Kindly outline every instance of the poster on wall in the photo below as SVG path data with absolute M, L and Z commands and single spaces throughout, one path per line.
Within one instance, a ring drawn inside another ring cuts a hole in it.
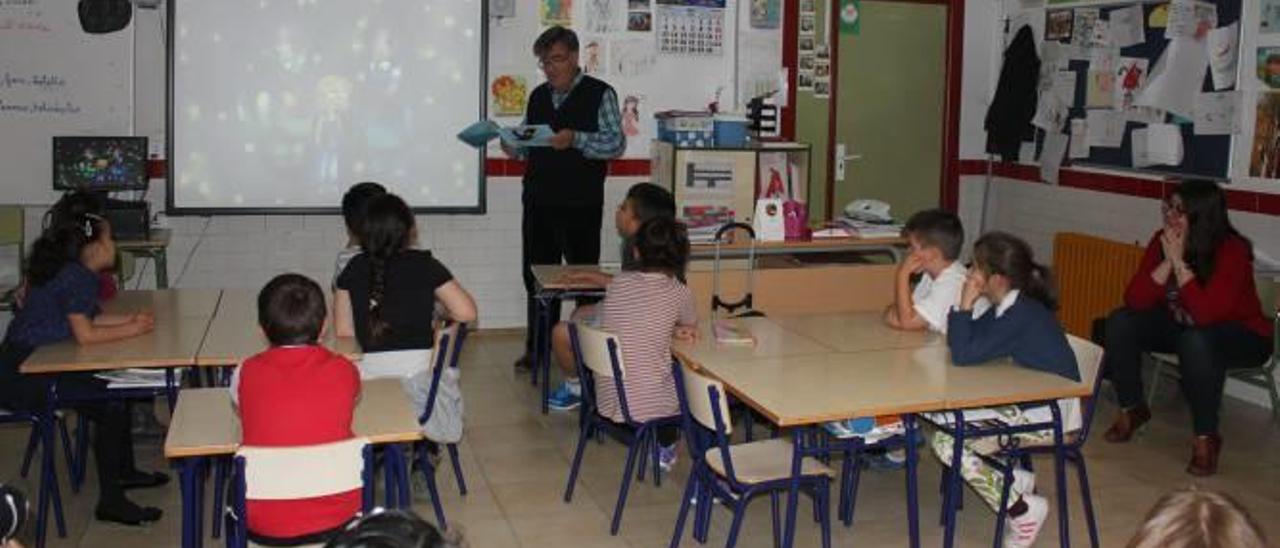
M 750 0 L 750 24 L 752 28 L 761 29 L 776 29 L 780 27 L 781 21 L 781 0 Z
M 621 113 L 622 131 L 626 138 L 627 146 L 626 156 L 635 156 L 645 154 L 648 149 L 648 144 L 651 138 L 652 112 L 645 112 L 645 105 L 644 96 L 638 93 L 623 93 L 621 100 Z M 650 123 L 645 123 L 646 116 Z
M 1070 41 L 1072 34 L 1073 20 L 1074 16 L 1072 10 L 1051 10 L 1046 13 L 1046 18 L 1045 33 L 1044 37 L 1046 41 Z
M 1148 71 L 1148 60 L 1141 58 L 1122 57 L 1116 70 L 1114 107 L 1118 109 L 1128 109 L 1133 106 L 1136 99 L 1145 84 Z
M 1268 92 L 1259 94 L 1256 110 L 1255 133 L 1250 162 L 1249 176 L 1273 179 L 1280 178 L 1280 93 Z
M 581 47 L 581 64 L 583 72 L 588 75 L 599 77 L 608 76 L 608 44 L 602 36 L 584 36 Z
M 657 61 L 655 49 L 651 40 L 641 38 L 613 39 L 610 48 L 609 66 L 613 75 L 628 78 L 645 76 L 652 71 Z
M 543 26 L 553 26 L 558 25 L 568 27 L 572 26 L 572 22 L 573 0 L 540 0 L 539 10 L 541 22 Z
M 1269 34 L 1280 33 L 1280 0 L 1260 0 L 1261 4 L 1260 9 L 1259 33 L 1263 34 Z
M 586 4 L 585 15 L 582 30 L 589 33 L 605 34 L 619 31 L 623 29 L 625 15 L 624 0 L 578 0 Z
M 528 90 L 526 77 L 517 75 L 504 74 L 493 78 L 490 87 L 492 109 L 494 116 L 505 117 L 518 117 L 523 115 Z
M 1280 89 L 1280 47 L 1261 47 L 1257 49 L 1257 55 L 1256 72 L 1258 79 L 1272 89 Z

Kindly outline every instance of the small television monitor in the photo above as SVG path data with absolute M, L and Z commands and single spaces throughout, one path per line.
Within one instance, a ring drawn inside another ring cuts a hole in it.
M 53 189 L 58 190 L 120 191 L 131 190 L 142 190 L 147 188 L 148 180 L 146 167 L 148 142 L 146 137 L 76 136 L 74 137 L 53 137 Z

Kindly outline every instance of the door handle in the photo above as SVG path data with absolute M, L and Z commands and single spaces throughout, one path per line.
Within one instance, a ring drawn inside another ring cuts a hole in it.
M 845 180 L 846 168 L 846 162 L 851 161 L 862 161 L 863 155 L 859 153 L 849 154 L 847 145 L 843 143 L 837 143 L 834 166 L 834 177 L 836 181 L 841 181 Z

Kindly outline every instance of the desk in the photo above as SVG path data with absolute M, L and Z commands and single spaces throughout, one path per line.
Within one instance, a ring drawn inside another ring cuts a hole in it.
M 796 255 L 834 253 L 856 253 L 873 254 L 882 253 L 891 256 L 895 263 L 901 261 L 904 249 L 909 245 L 907 239 L 901 237 L 879 238 L 843 237 L 839 238 L 818 238 L 806 240 L 755 241 L 755 252 L 757 256 Z M 742 259 L 749 256 L 750 244 L 738 241 L 721 245 L 721 257 L 725 259 Z M 715 244 L 700 243 L 691 246 L 691 260 L 713 259 L 715 255 Z
M 231 403 L 229 390 L 225 388 L 185 389 L 171 420 L 164 446 L 165 457 L 175 460 L 179 469 L 183 509 L 182 536 L 184 548 L 198 547 L 202 544 L 203 490 L 202 468 L 205 458 L 233 454 L 239 449 L 241 436 L 239 418 Z M 412 442 L 422 439 L 422 430 L 398 379 L 371 379 L 363 382 L 361 399 L 355 409 L 353 427 L 356 436 L 369 438 L 373 444 L 387 444 L 387 450 L 400 453 L 394 444 Z M 403 456 L 388 461 L 404 464 Z M 407 471 L 401 471 L 401 478 L 407 479 Z
M 549 411 L 548 400 L 550 391 L 551 347 L 551 330 L 558 318 L 551 318 L 552 310 L 558 310 L 557 304 L 565 299 L 585 296 L 596 297 L 604 296 L 604 288 L 597 285 L 567 283 L 562 279 L 565 273 L 576 271 L 587 271 L 617 273 L 616 269 L 605 268 L 595 265 L 532 265 L 531 269 L 535 279 L 535 324 L 532 328 L 534 348 L 532 378 L 533 383 L 538 384 L 541 378 L 541 410 L 544 415 Z
M 137 337 L 99 344 L 81 345 L 72 340 L 40 347 L 21 365 L 20 372 L 26 374 L 36 374 L 123 369 L 134 367 L 172 367 L 193 365 L 209 324 L 217 309 L 221 291 L 202 289 L 179 289 L 148 291 L 124 291 L 103 306 L 103 313 L 126 315 L 141 312 L 151 312 L 157 320 L 153 332 Z
M 875 350 L 914 348 L 929 346 L 945 346 L 944 336 L 928 331 L 906 331 L 894 329 L 885 324 L 880 311 L 863 312 L 818 314 L 799 316 L 778 316 L 770 318 L 783 328 L 811 338 L 831 349 L 840 352 L 859 352 Z
M 918 546 L 918 516 L 916 478 L 916 413 L 1029 402 L 1090 395 L 1097 367 L 1081 367 L 1083 383 L 1020 367 L 1007 359 L 981 366 L 952 367 L 948 349 L 934 336 L 905 334 L 895 338 L 890 333 L 888 344 L 868 344 L 870 335 L 856 333 L 859 329 L 874 333 L 883 328 L 870 323 L 867 313 L 818 316 L 744 320 L 744 325 L 761 343 L 758 349 L 737 350 L 703 341 L 696 345 L 676 345 L 675 351 L 681 360 L 720 380 L 730 393 L 779 426 L 801 428 L 794 438 L 792 476 L 798 481 L 803 457 L 820 454 L 823 449 L 806 444 L 806 429 L 833 420 L 876 415 L 902 415 L 906 429 L 908 524 L 911 546 Z M 788 500 L 785 546 L 790 546 L 794 532 L 799 482 L 794 481 Z M 1085 340 L 1069 339 L 1080 361 L 1097 355 L 1098 350 Z M 806 338 L 825 351 L 800 353 L 797 349 L 812 348 L 801 340 Z M 848 329 L 843 340 L 838 337 L 841 329 Z
M 116 245 L 118 252 L 126 253 L 135 257 L 144 257 L 153 259 L 156 281 L 156 288 L 161 289 L 168 289 L 167 260 L 167 248 L 170 242 L 172 234 L 171 229 L 161 228 L 154 228 L 149 231 L 149 237 L 144 240 L 117 240 Z M 123 272 L 117 270 L 117 281 L 122 287 L 125 280 L 122 278 Z
M 206 336 L 195 359 L 195 364 L 203 367 L 236 365 L 248 358 L 267 349 L 269 345 L 258 326 L 257 292 L 243 289 L 229 289 L 223 291 L 217 313 L 210 322 Z M 326 332 L 324 343 L 328 348 L 353 360 L 358 359 L 361 353 L 358 343 L 354 337 L 336 337 L 331 326 Z

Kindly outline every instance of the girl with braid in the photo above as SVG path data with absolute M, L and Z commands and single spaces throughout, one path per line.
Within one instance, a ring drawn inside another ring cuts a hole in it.
M 406 203 L 398 196 L 389 193 L 371 198 L 367 204 L 360 232 L 361 253 L 352 258 L 337 278 L 334 302 L 334 323 L 338 336 L 355 336 L 364 352 L 359 367 L 362 378 L 397 377 L 405 380 L 429 368 L 434 336 L 434 312 L 439 308 L 446 319 L 464 323 L 476 320 L 476 306 L 471 296 L 429 251 L 414 248 L 418 236 L 413 215 Z

